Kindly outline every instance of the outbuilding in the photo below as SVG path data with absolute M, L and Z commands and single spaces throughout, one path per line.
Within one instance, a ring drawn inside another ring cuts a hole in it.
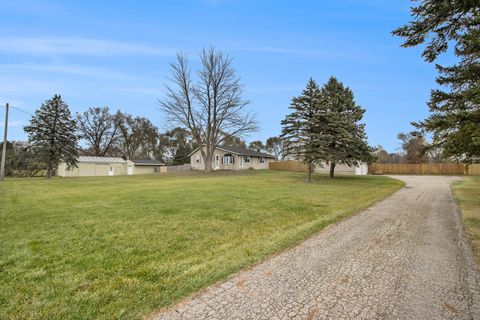
M 66 163 L 60 163 L 57 169 L 57 175 L 64 177 L 75 177 L 98 176 L 113 176 L 124 175 L 147 174 L 159 173 L 161 168 L 164 164 L 157 160 L 126 160 L 120 157 L 108 157 L 86 156 L 79 156 L 77 160 L 77 167 L 67 169 Z
M 127 163 L 127 173 L 128 175 L 137 174 L 141 174 L 160 173 L 161 166 L 165 165 L 161 162 L 157 160 L 128 160 Z
M 120 157 L 107 157 L 85 156 L 79 156 L 77 160 L 77 167 L 67 169 L 66 163 L 60 163 L 57 169 L 57 175 L 64 177 L 74 177 L 97 176 L 105 176 L 126 175 L 127 171 L 127 161 Z

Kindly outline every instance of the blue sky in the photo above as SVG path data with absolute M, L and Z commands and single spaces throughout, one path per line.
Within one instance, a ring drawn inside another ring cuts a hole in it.
M 260 131 L 247 137 L 248 141 L 266 138 L 280 134 L 280 121 L 286 116 L 291 98 L 299 94 L 311 76 L 321 84 L 333 75 L 354 91 L 357 103 L 366 109 L 364 120 L 370 144 L 383 146 L 392 152 L 398 148 L 397 132 L 411 130 L 410 121 L 423 119 L 427 114 L 426 102 L 435 83 L 435 68 L 420 58 L 421 48 L 400 49 L 401 39 L 392 37 L 389 31 L 410 21 L 408 0 L 272 1 L 208 0 L 176 1 L 42 1 L 0 0 L 0 105 L 9 102 L 14 106 L 32 112 L 55 93 L 60 93 L 74 113 L 92 106 L 106 106 L 149 118 L 163 130 L 169 128 L 158 109 L 157 101 L 164 96 L 164 85 L 168 83 L 169 66 L 178 51 L 187 53 L 193 66 L 198 65 L 198 53 L 204 47 L 212 45 L 234 57 L 233 65 L 245 86 L 245 98 L 252 101 L 248 108 L 257 113 L 261 126 Z M 28 122 L 30 115 L 12 109 L 10 120 L 10 139 L 27 139 L 21 127 Z M 0 118 L 2 131 L 4 118 L 2 107 Z M 446 54 L 440 62 L 453 58 Z

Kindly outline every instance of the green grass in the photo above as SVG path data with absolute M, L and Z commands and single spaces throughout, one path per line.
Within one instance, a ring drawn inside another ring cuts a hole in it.
M 126 319 L 141 318 L 233 273 L 294 244 L 332 223 L 371 205 L 402 187 L 402 182 L 385 177 L 371 176 L 360 177 L 342 176 L 332 180 L 324 176 L 315 176 L 312 185 L 304 184 L 304 174 L 274 171 L 214 176 L 137 176 L 53 179 L 9 179 L 0 185 L 0 318 L 23 319 Z
M 453 191 L 462 212 L 462 216 L 466 231 L 471 244 L 474 251 L 477 263 L 480 264 L 480 177 L 476 176 L 477 177 L 470 177 L 466 178 L 462 181 L 458 181 L 453 184 Z

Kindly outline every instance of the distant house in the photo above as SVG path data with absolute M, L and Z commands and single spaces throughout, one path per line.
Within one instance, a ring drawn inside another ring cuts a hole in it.
M 160 168 L 164 164 L 156 160 L 128 160 L 118 157 L 107 157 L 85 156 L 79 156 L 78 159 L 77 167 L 68 170 L 65 163 L 60 163 L 57 169 L 57 175 L 64 177 L 74 177 L 97 176 L 112 176 L 123 175 L 144 174 L 160 172 Z
M 274 156 L 258 151 L 243 148 L 227 146 L 216 147 L 213 157 L 212 166 L 212 170 L 236 170 L 257 169 L 268 169 L 269 167 L 268 163 L 275 160 Z M 195 170 L 205 170 L 205 163 L 202 157 L 200 147 L 189 154 L 190 158 L 191 168 Z

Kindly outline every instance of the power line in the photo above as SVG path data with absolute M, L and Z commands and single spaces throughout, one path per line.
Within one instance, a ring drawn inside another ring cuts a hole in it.
M 33 116 L 34 115 L 30 112 L 26 110 L 24 110 L 20 108 L 13 106 L 10 105 L 9 108 L 14 109 L 21 112 L 28 114 Z M 0 105 L 2 107 L 6 108 L 6 105 Z

